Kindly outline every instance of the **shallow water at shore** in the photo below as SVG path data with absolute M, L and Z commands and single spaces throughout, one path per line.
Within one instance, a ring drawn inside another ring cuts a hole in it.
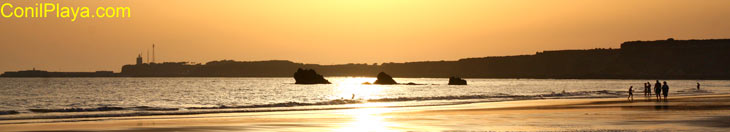
M 601 98 L 626 96 L 627 87 L 633 84 L 637 98 L 642 96 L 642 83 L 653 80 L 601 80 L 579 79 L 467 79 L 470 85 L 462 86 L 446 85 L 448 78 L 395 78 L 401 83 L 411 82 L 425 85 L 361 85 L 362 82 L 373 82 L 374 78 L 333 77 L 328 79 L 334 84 L 320 85 L 295 85 L 292 78 L 0 78 L 0 92 L 5 94 L 0 95 L 0 120 L 76 118 L 157 115 L 167 115 L 244 112 L 289 111 L 358 108 L 367 107 L 401 107 L 442 105 L 484 102 L 554 98 Z M 722 80 L 669 80 L 672 96 L 698 95 L 730 93 L 730 81 Z M 696 82 L 702 83 L 702 90 L 695 90 Z

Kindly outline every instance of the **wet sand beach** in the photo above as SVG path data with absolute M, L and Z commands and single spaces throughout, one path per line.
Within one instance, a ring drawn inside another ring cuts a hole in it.
M 670 97 L 666 102 L 658 102 L 638 95 L 632 103 L 623 98 L 583 99 L 551 99 L 477 103 L 456 105 L 388 108 L 370 108 L 330 110 L 238 113 L 205 114 L 195 115 L 119 117 L 99 118 L 32 120 L 12 120 L 0 121 L 0 131 L 112 131 L 116 132 L 137 131 L 246 131 L 730 131 L 730 95 L 705 95 L 697 96 Z

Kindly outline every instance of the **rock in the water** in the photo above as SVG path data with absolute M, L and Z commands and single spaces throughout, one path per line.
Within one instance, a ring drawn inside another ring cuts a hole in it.
M 380 72 L 377 76 L 377 80 L 372 84 L 396 84 L 398 83 L 394 80 L 393 80 L 391 76 L 383 72 Z
M 457 77 L 451 77 L 450 76 L 448 85 L 467 85 L 467 81 L 461 78 Z
M 327 80 L 321 75 L 316 73 L 313 69 L 303 69 L 299 68 L 294 74 L 295 84 L 329 84 L 331 83 Z

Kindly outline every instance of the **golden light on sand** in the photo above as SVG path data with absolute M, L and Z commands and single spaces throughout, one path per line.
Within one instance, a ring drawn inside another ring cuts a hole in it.
M 336 80 L 333 82 L 337 85 L 334 90 L 339 97 L 346 99 L 365 99 L 363 100 L 369 99 L 378 98 L 377 94 L 382 93 L 384 88 L 388 88 L 386 86 L 376 85 L 366 85 L 362 83 L 367 82 L 372 83 L 377 79 L 373 78 L 353 77 L 349 77 L 341 80 Z
M 394 131 L 393 128 L 399 127 L 399 124 L 392 122 L 386 120 L 391 117 L 387 116 L 382 116 L 383 113 L 391 112 L 393 108 L 364 108 L 362 109 L 356 109 L 348 110 L 344 111 L 344 114 L 352 116 L 352 121 L 342 124 L 340 128 L 334 130 L 337 131 L 345 131 L 349 132 L 366 131 L 375 131 L 379 132 L 388 131 Z

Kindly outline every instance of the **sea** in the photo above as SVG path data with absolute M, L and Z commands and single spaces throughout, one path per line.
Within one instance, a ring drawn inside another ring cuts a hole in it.
M 653 86 L 656 80 L 593 79 L 478 79 L 466 78 L 468 85 L 447 85 L 449 78 L 394 78 L 400 83 L 415 83 L 415 85 L 368 85 L 362 83 L 375 81 L 375 78 L 363 77 L 333 77 L 327 78 L 332 84 L 299 85 L 291 78 L 206 78 L 177 77 L 173 78 L 0 78 L 0 120 L 59 119 L 69 119 L 111 117 L 125 117 L 159 115 L 176 115 L 222 113 L 323 110 L 380 107 L 410 107 L 522 100 L 586 98 L 606 98 L 627 97 L 629 87 L 633 86 L 635 99 L 649 99 L 643 96 L 644 83 L 650 82 Z M 686 96 L 730 93 L 730 80 L 658 80 L 667 82 L 670 88 L 669 96 Z M 701 83 L 701 89 L 697 91 L 697 83 Z

